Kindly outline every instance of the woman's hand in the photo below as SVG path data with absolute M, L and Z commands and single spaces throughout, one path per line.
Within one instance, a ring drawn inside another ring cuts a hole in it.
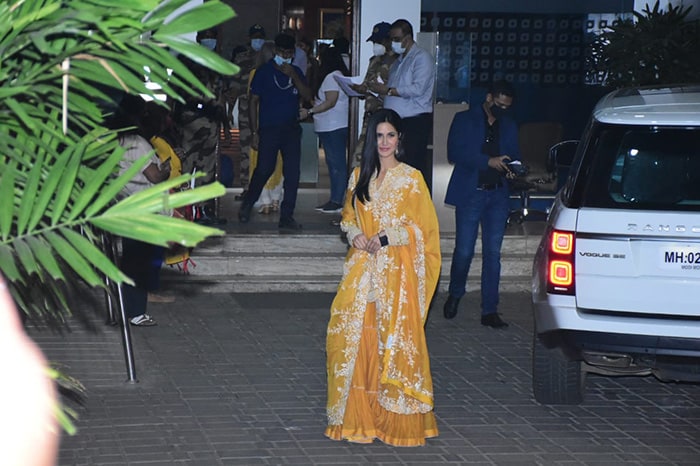
M 352 244 L 354 248 L 367 251 L 367 245 L 369 241 L 367 237 L 363 234 L 358 234 L 360 235 L 355 236 L 352 241 L 353 244 Z
M 367 252 L 372 253 L 370 254 L 375 254 L 382 248 L 381 243 L 379 239 L 379 234 L 375 234 L 368 240 L 367 249 L 366 247 Z

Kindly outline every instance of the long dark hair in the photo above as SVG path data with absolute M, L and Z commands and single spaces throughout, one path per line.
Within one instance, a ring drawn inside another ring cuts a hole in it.
M 319 98 L 322 98 L 318 94 L 323 81 L 327 75 L 338 70 L 345 76 L 349 76 L 350 72 L 345 64 L 340 51 L 338 47 L 328 47 L 320 54 L 320 63 L 318 79 L 315 84 L 314 94 Z
M 356 185 L 353 194 L 360 202 L 364 203 L 370 201 L 369 188 L 369 183 L 373 174 L 378 174 L 380 169 L 380 162 L 378 153 L 377 136 L 377 126 L 382 123 L 387 123 L 393 126 L 399 134 L 399 143 L 396 158 L 401 161 L 403 157 L 403 149 L 401 142 L 403 135 L 403 127 L 401 118 L 395 111 L 388 109 L 380 109 L 371 116 L 368 123 L 360 168 L 360 174 Z

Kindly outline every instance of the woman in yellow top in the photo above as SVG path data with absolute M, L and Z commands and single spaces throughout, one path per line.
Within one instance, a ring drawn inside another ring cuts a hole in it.
M 439 435 L 433 411 L 433 389 L 424 326 L 429 306 L 437 284 L 441 265 L 437 216 L 428 190 L 420 172 L 401 162 L 401 119 L 393 110 L 381 109 L 370 117 L 361 166 L 353 171 L 349 181 L 341 224 L 351 247 L 346 258 L 343 277 L 332 305 L 327 334 L 328 424 L 325 435 L 332 439 L 370 444 L 375 438 L 394 446 L 425 445 L 425 439 Z

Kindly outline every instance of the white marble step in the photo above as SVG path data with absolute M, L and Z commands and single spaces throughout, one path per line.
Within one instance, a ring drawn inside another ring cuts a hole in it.
M 255 235 L 245 234 L 228 234 L 221 237 L 210 238 L 196 247 L 193 254 L 197 256 L 222 255 L 280 255 L 284 256 L 295 255 L 305 256 L 310 255 L 339 254 L 344 256 L 347 251 L 347 244 L 340 235 L 324 234 L 305 235 L 301 234 L 294 235 L 264 234 Z M 540 235 L 505 235 L 502 251 L 503 254 L 534 254 L 538 246 L 540 239 Z M 452 254 L 454 246 L 454 235 L 442 235 L 441 240 L 441 249 L 443 256 Z M 481 240 L 476 243 L 476 253 L 481 254 Z
M 347 247 L 339 235 L 323 235 L 229 234 L 223 237 L 210 239 L 198 246 L 192 253 L 192 258 L 196 266 L 192 267 L 189 276 L 171 271 L 163 274 L 163 280 L 172 284 L 193 286 L 202 291 L 211 292 L 309 291 L 335 291 L 342 274 Z M 502 254 L 502 289 L 515 291 L 528 290 L 534 253 L 539 243 L 539 235 L 507 235 L 504 239 Z M 440 288 L 447 288 L 455 236 L 444 236 L 440 239 L 443 258 Z M 473 290 L 478 288 L 481 265 L 481 246 L 478 240 L 476 253 L 469 275 L 469 288 Z

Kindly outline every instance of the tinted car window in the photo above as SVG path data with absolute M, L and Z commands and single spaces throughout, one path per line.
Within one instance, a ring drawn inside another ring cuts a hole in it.
M 700 129 L 596 124 L 592 130 L 590 141 L 578 171 L 574 192 L 578 192 L 580 205 L 588 207 L 655 210 L 700 210 Z

